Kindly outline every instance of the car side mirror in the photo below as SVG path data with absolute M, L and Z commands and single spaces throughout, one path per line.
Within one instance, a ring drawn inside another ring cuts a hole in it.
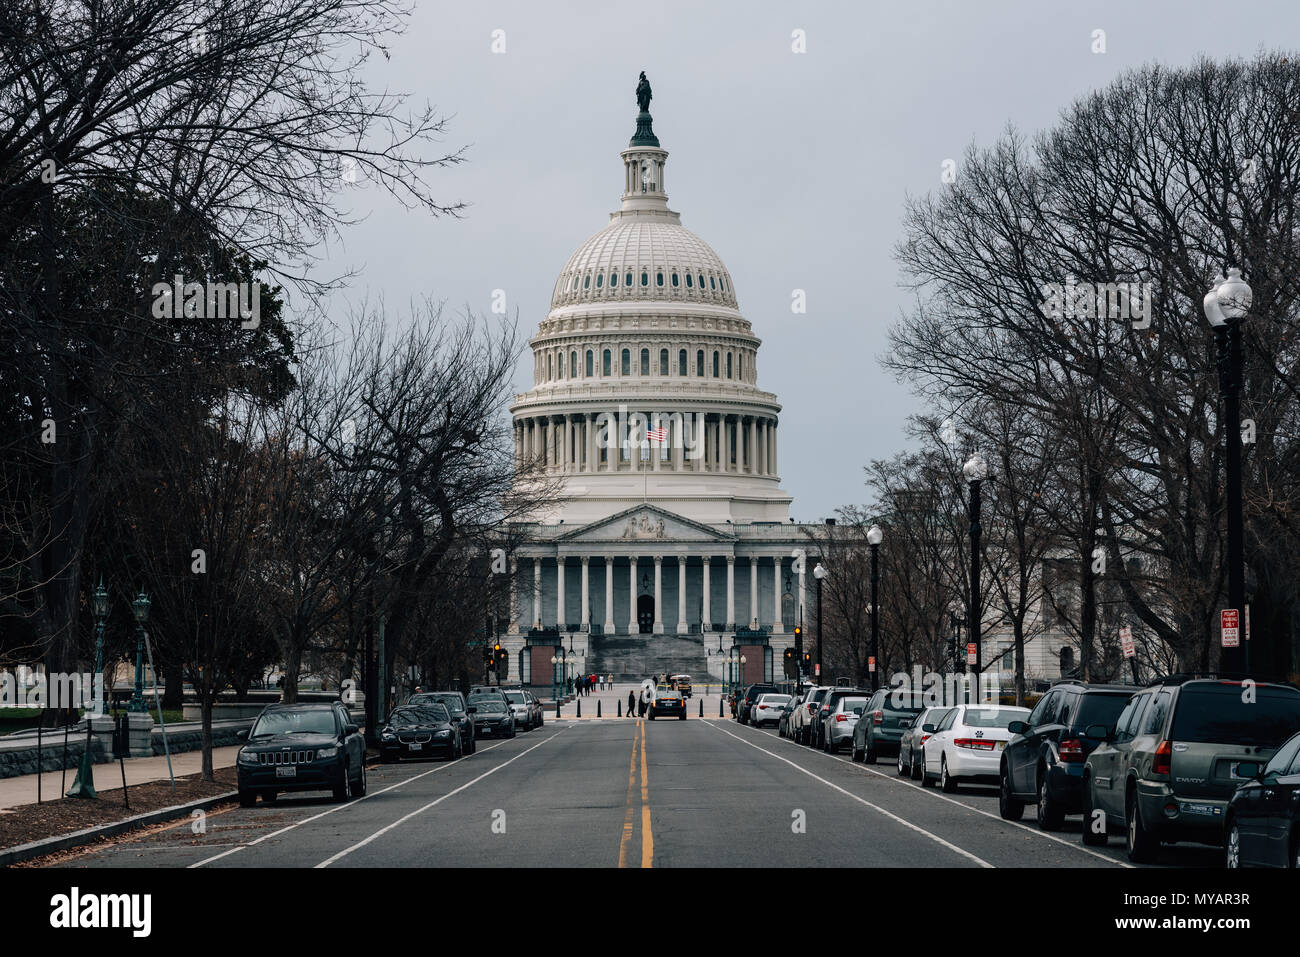
M 924 733 L 931 734 L 935 733 L 935 725 L 932 723 L 925 723 L 921 729 Z
M 1017 720 L 1009 723 L 1007 730 L 1014 734 L 1026 734 L 1030 731 L 1030 727 L 1026 722 Z
M 466 711 L 470 714 L 473 714 L 477 713 L 477 706 L 468 706 Z
M 350 735 L 357 734 L 360 730 L 359 726 L 353 723 L 350 723 L 345 726 L 345 734 Z
M 1114 739 L 1114 735 L 1112 729 L 1108 726 L 1100 724 L 1089 725 L 1085 730 L 1085 736 L 1096 739 L 1106 743 L 1111 743 Z
M 248 739 L 249 734 L 249 730 L 239 730 L 236 735 L 237 740 L 243 741 Z

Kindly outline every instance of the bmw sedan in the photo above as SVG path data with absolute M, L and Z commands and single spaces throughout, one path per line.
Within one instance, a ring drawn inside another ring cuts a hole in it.
M 515 736 L 515 719 L 505 699 L 482 697 L 480 698 L 471 698 L 469 708 L 473 716 L 476 738 L 501 736 L 511 738 Z
M 465 698 L 459 691 L 441 691 L 439 692 L 424 692 L 412 696 L 406 704 L 411 705 L 419 705 L 440 704 L 448 710 L 453 721 L 459 725 L 463 751 L 467 754 L 473 754 L 476 749 L 473 720 L 467 709 Z
M 419 706 L 404 705 L 393 711 L 381 733 L 381 760 L 385 763 L 410 759 L 441 757 L 452 759 L 461 757 L 464 753 L 459 723 L 455 721 L 443 705 L 437 703 Z

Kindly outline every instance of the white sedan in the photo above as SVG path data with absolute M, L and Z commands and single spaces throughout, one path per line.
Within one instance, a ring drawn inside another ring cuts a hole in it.
M 990 704 L 974 705 L 963 704 L 953 708 L 939 725 L 935 726 L 922 747 L 922 785 L 927 787 L 939 780 L 944 793 L 956 792 L 959 782 L 999 784 L 1000 755 L 1013 735 L 1006 727 L 1010 722 L 1025 719 L 1030 712 L 1026 708 Z
M 750 724 L 755 727 L 761 727 L 766 724 L 779 724 L 780 718 L 785 706 L 792 696 L 785 694 L 766 693 L 759 696 L 750 711 Z

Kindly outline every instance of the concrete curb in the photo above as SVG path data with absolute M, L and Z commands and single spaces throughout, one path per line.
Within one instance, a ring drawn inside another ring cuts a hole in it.
M 195 809 L 205 809 L 237 798 L 239 792 L 235 790 L 181 805 L 177 805 L 148 812 L 119 821 L 0 850 L 0 868 L 6 867 L 52 853 L 88 844 L 102 837 L 112 837 L 134 829 L 186 816 Z

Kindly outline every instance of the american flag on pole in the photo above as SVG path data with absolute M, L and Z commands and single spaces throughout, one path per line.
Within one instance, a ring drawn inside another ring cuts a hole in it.
M 647 433 L 648 440 L 652 442 L 667 442 L 667 428 L 660 427 L 649 429 Z

